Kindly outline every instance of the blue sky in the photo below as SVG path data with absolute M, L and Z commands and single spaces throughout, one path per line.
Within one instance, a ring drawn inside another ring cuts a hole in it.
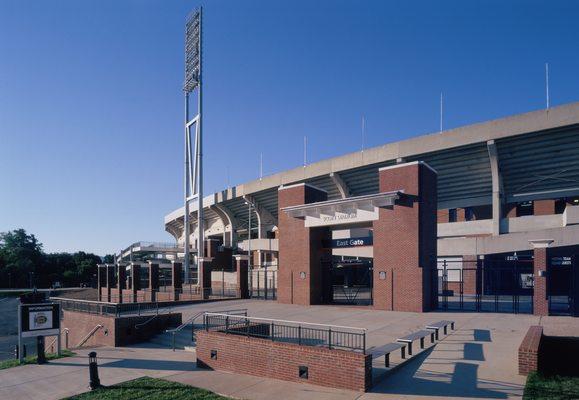
M 302 165 L 304 134 L 308 137 L 308 159 L 314 161 L 361 149 L 360 116 L 366 117 L 366 147 L 438 131 L 440 91 L 445 97 L 445 129 L 545 107 L 544 63 L 549 61 L 552 106 L 579 100 L 578 2 L 568 1 L 264 1 L 212 0 L 204 3 L 205 193 L 225 188 L 228 179 L 232 185 L 259 177 L 259 152 L 263 153 L 265 175 Z M 200 4 L 196 1 L 136 0 L 54 1 L 0 0 L 0 231 L 22 227 L 38 236 L 47 251 L 91 251 L 103 255 L 139 240 L 172 241 L 163 226 L 163 216 L 182 204 L 183 149 L 183 22 L 189 10 Z

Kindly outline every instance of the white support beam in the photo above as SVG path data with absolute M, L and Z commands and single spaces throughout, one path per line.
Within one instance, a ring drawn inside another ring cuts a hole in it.
M 237 220 L 232 212 L 225 206 L 221 204 L 215 204 L 210 207 L 219 217 L 222 221 L 224 226 L 224 245 L 229 246 L 234 246 L 237 242 L 237 234 L 238 224 Z M 226 228 L 229 226 L 229 229 Z
M 333 172 L 329 175 L 335 185 L 340 193 L 342 199 L 344 199 L 351 196 L 351 193 L 348 186 L 338 173 Z
M 497 147 L 494 140 L 489 140 L 487 143 L 492 179 L 492 205 L 493 227 L 492 231 L 494 236 L 500 235 L 500 221 L 502 216 L 502 212 L 504 199 L 504 192 L 501 174 L 500 172 Z
M 258 239 L 265 238 L 265 229 L 267 225 L 277 225 L 277 222 L 271 213 L 259 204 L 252 196 L 244 195 L 243 199 L 250 204 L 253 208 L 257 217 L 258 223 Z

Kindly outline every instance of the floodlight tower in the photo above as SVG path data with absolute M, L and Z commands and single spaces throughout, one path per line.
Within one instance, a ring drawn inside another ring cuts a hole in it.
M 200 7 L 191 12 L 187 17 L 185 29 L 185 80 L 183 89 L 185 96 L 185 164 L 184 187 L 184 261 L 185 281 L 190 283 L 190 214 L 189 206 L 191 202 L 197 203 L 197 254 L 198 258 L 204 257 L 203 195 L 202 143 L 202 8 Z M 190 95 L 197 90 L 197 112 L 194 117 L 190 118 Z M 194 126 L 194 133 L 193 150 L 192 147 L 192 130 Z

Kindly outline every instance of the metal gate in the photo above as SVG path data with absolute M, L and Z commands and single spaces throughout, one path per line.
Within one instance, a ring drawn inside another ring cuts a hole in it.
M 333 263 L 330 267 L 331 287 L 330 302 L 334 304 L 363 305 L 373 305 L 373 296 L 372 292 L 373 284 L 373 268 L 371 263 L 357 262 L 340 262 L 338 263 Z
M 249 288 L 249 294 L 250 298 L 269 300 L 277 300 L 277 269 L 274 270 L 269 268 L 257 268 L 249 271 L 249 280 L 248 284 Z
M 520 259 L 516 257 L 501 259 L 468 260 L 446 259 L 438 260 L 438 308 L 442 310 L 457 310 L 487 312 L 533 313 L 533 259 Z
M 547 268 L 547 289 L 549 309 L 549 315 L 579 316 L 579 307 L 577 307 L 575 296 L 577 289 L 579 274 L 575 264 L 576 260 L 576 256 L 566 256 L 556 255 L 549 258 L 549 264 Z

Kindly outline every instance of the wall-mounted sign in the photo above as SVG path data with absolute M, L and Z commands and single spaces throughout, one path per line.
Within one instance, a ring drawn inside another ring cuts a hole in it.
M 43 336 L 58 335 L 60 326 L 60 308 L 59 304 L 53 303 L 39 304 L 22 304 L 19 306 L 20 320 L 20 332 L 22 337 L 30 337 Z
M 569 256 L 557 256 L 555 257 L 551 257 L 551 266 L 571 266 L 572 264 L 572 258 Z
M 335 225 L 348 224 L 373 221 L 379 219 L 378 207 L 374 207 L 370 210 L 360 209 L 353 209 L 348 212 L 336 212 L 325 214 L 322 213 L 317 216 L 306 216 L 304 227 L 330 226 Z
M 371 246 L 373 243 L 373 239 L 372 235 L 367 237 L 363 237 L 349 238 L 328 240 L 324 240 L 322 244 L 326 248 L 341 248 L 350 247 L 367 246 Z

